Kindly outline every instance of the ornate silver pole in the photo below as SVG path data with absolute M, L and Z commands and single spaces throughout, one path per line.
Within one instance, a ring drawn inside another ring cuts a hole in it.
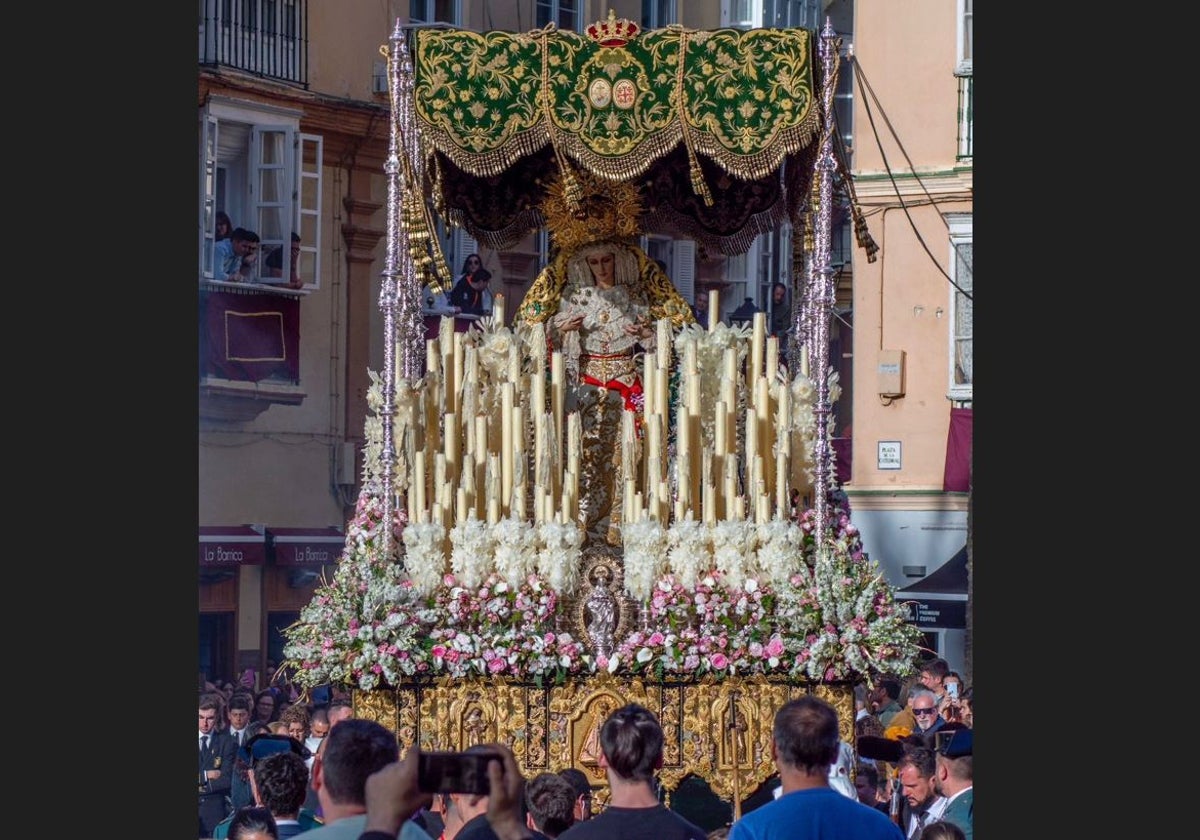
M 836 169 L 836 160 L 833 153 L 834 111 L 834 96 L 837 72 L 837 53 L 840 40 L 827 17 L 820 37 L 819 54 L 822 63 L 823 83 L 821 92 L 824 122 L 816 164 L 819 198 L 814 220 L 814 247 L 810 267 L 811 310 L 807 343 L 817 394 L 814 412 L 816 423 L 814 534 L 818 555 L 823 551 L 829 522 L 828 500 L 832 482 L 832 450 L 829 429 L 829 341 L 830 317 L 836 292 L 830 257 L 833 175 Z
M 421 312 L 421 290 L 415 263 L 410 246 L 410 231 L 405 223 L 401 223 L 399 242 L 401 270 L 397 292 L 397 323 L 399 347 L 399 375 L 411 385 L 424 375 L 424 324 Z M 394 130 L 399 130 L 405 156 L 401 187 L 411 191 L 413 201 L 419 205 L 423 202 L 422 194 L 424 169 L 415 110 L 413 65 L 401 34 L 391 91 Z M 411 33 L 415 43 L 417 32 Z M 398 20 L 396 32 L 400 32 Z
M 382 491 L 383 498 L 382 545 L 383 557 L 390 559 L 392 554 L 392 527 L 395 504 L 393 492 L 396 458 L 394 435 L 395 401 L 397 280 L 404 251 L 403 230 L 400 224 L 400 210 L 402 190 L 402 168 L 398 144 L 397 119 L 397 103 L 400 74 L 400 57 L 407 54 L 403 32 L 398 17 L 390 41 L 388 58 L 391 74 L 391 112 L 389 150 L 385 171 L 388 179 L 386 263 L 382 276 L 379 304 L 384 320 L 384 367 L 380 416 L 382 423 Z

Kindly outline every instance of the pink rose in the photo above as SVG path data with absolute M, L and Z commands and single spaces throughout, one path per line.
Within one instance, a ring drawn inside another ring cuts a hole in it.
M 434 645 L 431 651 L 431 655 L 436 658 L 444 658 L 447 653 L 447 648 L 443 645 Z
M 504 671 L 507 666 L 507 661 L 500 657 L 496 657 L 488 661 L 488 669 L 490 673 L 498 673 Z
M 722 670 L 728 667 L 729 661 L 725 654 L 718 652 L 712 656 L 710 661 L 713 668 L 717 670 Z
M 647 643 L 652 646 L 661 645 L 664 643 L 665 639 L 662 633 L 656 630 L 650 637 Z
M 773 636 L 769 641 L 765 649 L 765 653 L 770 657 L 776 657 L 781 656 L 784 652 L 784 645 L 781 638 L 777 636 Z

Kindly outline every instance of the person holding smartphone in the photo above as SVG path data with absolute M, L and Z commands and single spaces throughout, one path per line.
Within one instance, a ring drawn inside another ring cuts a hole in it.
M 432 794 L 420 791 L 419 772 L 422 751 L 415 745 L 408 750 L 404 759 L 385 766 L 365 779 L 366 821 L 356 840 L 394 840 L 402 826 L 407 826 L 411 816 L 421 807 L 430 804 Z M 522 812 L 524 780 L 511 750 L 501 744 L 493 743 L 470 749 L 481 749 L 495 756 L 487 762 L 488 791 L 485 823 L 498 840 L 534 840 L 539 836 L 526 825 Z
M 963 686 L 960 675 L 954 671 L 949 671 L 943 679 L 944 694 L 939 698 L 938 707 L 939 715 L 947 721 L 962 722 L 960 698 Z

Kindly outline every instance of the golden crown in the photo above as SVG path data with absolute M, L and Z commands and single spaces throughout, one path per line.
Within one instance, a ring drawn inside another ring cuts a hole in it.
M 614 11 L 610 7 L 607 20 L 594 23 L 588 26 L 586 30 L 586 35 L 601 46 L 606 47 L 616 47 L 623 46 L 638 34 L 640 27 L 632 21 L 624 18 L 617 19 Z
M 542 204 L 542 212 L 555 247 L 570 253 L 582 246 L 608 240 L 627 240 L 637 236 L 640 232 L 638 221 L 642 211 L 642 199 L 636 187 L 628 182 L 608 181 L 585 171 L 576 174 L 558 175 L 548 184 L 546 196 Z

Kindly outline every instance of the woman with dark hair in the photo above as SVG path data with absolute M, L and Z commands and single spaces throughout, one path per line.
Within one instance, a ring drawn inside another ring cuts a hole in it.
M 466 259 L 459 279 L 449 295 L 449 305 L 458 308 L 461 313 L 479 315 L 489 315 L 492 309 L 492 294 L 487 288 L 492 273 L 482 267 L 482 260 L 478 254 L 469 254 Z
M 220 241 L 229 237 L 232 233 L 233 227 L 230 217 L 223 211 L 218 210 L 215 216 L 215 241 Z

